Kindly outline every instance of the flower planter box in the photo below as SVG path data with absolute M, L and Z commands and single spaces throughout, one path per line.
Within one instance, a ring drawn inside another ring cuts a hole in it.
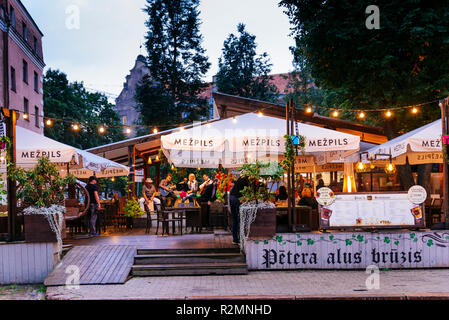
M 44 215 L 37 214 L 35 215 L 24 215 L 24 221 L 25 241 L 31 243 L 56 242 L 57 242 L 57 238 L 55 233 L 51 229 L 47 219 Z M 64 235 L 64 229 L 63 232 Z
M 251 224 L 249 238 L 264 237 L 264 238 L 269 237 L 273 237 L 276 233 L 276 208 L 269 208 L 265 209 L 259 209 L 257 213 L 255 221 Z

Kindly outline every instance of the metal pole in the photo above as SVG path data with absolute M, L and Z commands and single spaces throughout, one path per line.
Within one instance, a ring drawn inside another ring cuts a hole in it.
M 291 176 L 292 182 L 292 215 L 291 219 L 292 219 L 291 223 L 294 224 L 295 221 L 296 223 L 296 208 L 295 210 L 296 204 L 295 205 L 296 197 L 296 189 L 295 168 L 295 160 L 294 162 L 293 160 L 291 172 L 292 170 L 292 178 Z M 296 114 L 295 105 L 292 99 L 291 102 L 291 122 L 290 124 L 291 128 L 290 132 L 293 136 L 295 133 L 294 129 L 296 120 Z

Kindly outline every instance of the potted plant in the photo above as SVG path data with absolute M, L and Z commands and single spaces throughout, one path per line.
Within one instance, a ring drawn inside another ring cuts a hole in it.
M 59 173 L 55 164 L 51 163 L 48 158 L 43 157 L 38 160 L 38 164 L 32 170 L 26 170 L 22 168 L 8 167 L 8 174 L 17 184 L 17 198 L 21 208 L 23 207 L 25 242 L 58 242 L 58 253 L 60 253 L 62 248 L 62 235 L 64 223 L 64 214 L 66 209 L 64 205 L 65 195 L 65 190 L 68 185 L 76 183 L 76 178 L 72 175 L 62 178 Z
M 136 198 L 135 199 L 134 197 L 127 201 L 127 202 L 124 208 L 124 215 L 126 216 L 127 220 L 127 229 L 132 229 L 133 227 L 133 218 L 142 216 L 145 212 L 141 207 L 139 203 Z
M 268 237 L 273 236 L 276 232 L 276 211 L 273 202 L 273 196 L 269 192 L 266 182 L 274 182 L 279 180 L 283 173 L 283 170 L 276 162 L 264 164 L 258 161 L 253 164 L 246 164 L 241 167 L 241 176 L 248 178 L 249 185 L 244 188 L 242 192 L 240 211 L 240 236 L 243 247 L 245 239 L 249 237 Z

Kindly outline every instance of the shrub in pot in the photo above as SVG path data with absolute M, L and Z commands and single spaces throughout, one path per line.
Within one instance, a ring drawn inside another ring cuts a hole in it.
M 139 217 L 143 215 L 145 212 L 141 207 L 139 203 L 136 198 L 135 199 L 134 197 L 127 201 L 127 202 L 124 208 L 124 214 L 127 218 L 127 227 L 128 229 L 133 227 L 133 218 Z
M 64 216 L 65 208 L 64 204 L 65 194 L 65 190 L 68 185 L 76 183 L 76 178 L 72 175 L 62 178 L 59 173 L 55 164 L 51 163 L 48 158 L 44 157 L 38 159 L 38 163 L 32 170 L 26 170 L 22 168 L 8 166 L 8 176 L 12 178 L 17 184 L 17 198 L 21 208 L 25 208 L 23 211 L 25 227 L 25 242 L 58 242 L 58 251 L 62 250 L 62 231 L 64 223 Z

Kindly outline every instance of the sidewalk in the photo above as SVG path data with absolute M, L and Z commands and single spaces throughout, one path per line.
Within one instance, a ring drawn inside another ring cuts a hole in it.
M 149 300 L 155 300 L 235 299 L 309 299 L 313 300 L 334 299 L 449 299 L 449 269 L 427 269 L 425 270 L 393 270 L 380 272 L 380 290 L 367 290 L 365 283 L 368 276 L 364 271 L 275 271 L 251 272 L 247 275 L 239 276 L 166 277 L 133 278 L 123 285 L 91 286 L 82 286 L 78 289 L 68 289 L 64 287 L 47 287 L 47 299 L 56 300 L 96 300 L 100 299 Z

